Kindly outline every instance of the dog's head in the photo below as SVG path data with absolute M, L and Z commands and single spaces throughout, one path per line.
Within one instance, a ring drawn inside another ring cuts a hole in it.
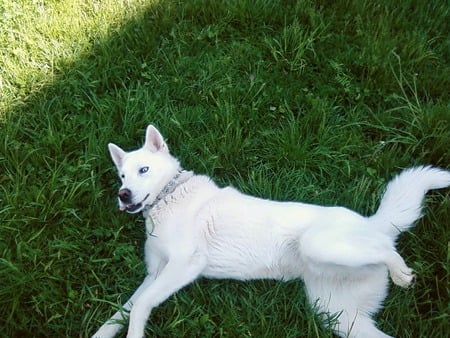
M 158 130 L 150 124 L 147 128 L 145 142 L 142 148 L 130 152 L 126 152 L 116 145 L 111 143 L 108 146 L 111 157 L 117 168 L 122 184 L 118 194 L 119 206 L 120 210 L 132 213 L 136 213 L 142 210 L 145 206 L 153 203 L 158 195 L 176 174 L 179 168 L 179 163 L 175 158 L 170 155 L 167 145 Z

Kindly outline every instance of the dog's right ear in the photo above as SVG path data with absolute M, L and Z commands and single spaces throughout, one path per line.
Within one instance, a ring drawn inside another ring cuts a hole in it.
M 111 157 L 116 166 L 116 167 L 120 167 L 122 162 L 122 159 L 126 153 L 126 152 L 116 145 L 112 143 L 109 143 L 108 146 L 110 154 Z

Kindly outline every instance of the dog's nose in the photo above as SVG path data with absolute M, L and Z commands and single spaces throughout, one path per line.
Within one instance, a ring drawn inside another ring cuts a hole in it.
M 120 189 L 118 193 L 118 196 L 121 202 L 128 204 L 132 203 L 131 202 L 132 193 L 131 192 L 129 189 Z

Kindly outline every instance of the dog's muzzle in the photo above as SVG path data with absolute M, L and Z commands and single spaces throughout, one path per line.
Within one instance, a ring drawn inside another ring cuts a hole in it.
M 126 211 L 130 213 L 134 213 L 139 211 L 143 206 L 144 201 L 148 198 L 150 194 L 147 194 L 144 199 L 140 202 L 136 204 L 132 204 L 132 194 L 130 190 L 125 188 L 126 189 L 120 189 L 118 193 L 118 197 L 121 203 L 120 208 L 121 211 Z
M 131 202 L 132 193 L 131 192 L 129 189 L 120 189 L 118 193 L 119 200 L 123 203 L 126 204 L 130 204 Z

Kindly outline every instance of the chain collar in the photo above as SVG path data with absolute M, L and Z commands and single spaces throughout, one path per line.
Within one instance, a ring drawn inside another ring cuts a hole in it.
M 177 173 L 167 185 L 163 189 L 158 195 L 154 201 L 150 204 L 145 205 L 142 211 L 145 218 L 148 216 L 148 212 L 162 200 L 175 191 L 177 187 L 186 182 L 194 175 L 192 171 L 187 171 L 180 168 Z

